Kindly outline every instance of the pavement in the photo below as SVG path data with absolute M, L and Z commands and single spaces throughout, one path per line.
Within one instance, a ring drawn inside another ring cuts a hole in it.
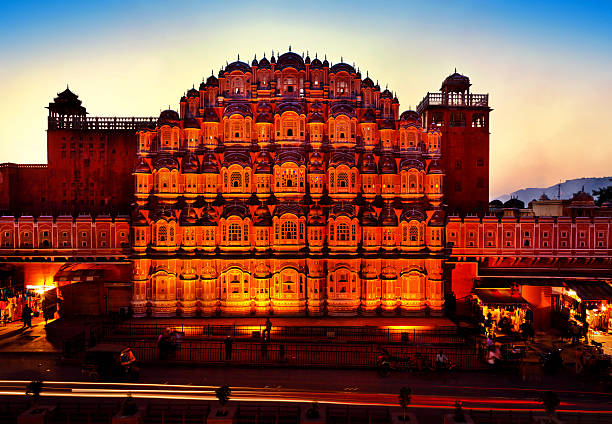
M 61 352 L 61 346 L 54 345 L 47 337 L 45 326 L 45 321 L 41 318 L 34 318 L 32 321 L 32 328 L 23 328 L 23 322 L 17 321 L 9 323 L 5 326 L 0 327 L 0 352 L 13 353 L 47 353 L 56 354 Z

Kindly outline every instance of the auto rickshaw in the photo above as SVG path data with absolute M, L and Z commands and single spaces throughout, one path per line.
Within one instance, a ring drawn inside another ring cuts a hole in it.
M 140 370 L 136 365 L 136 359 L 130 348 L 122 345 L 106 344 L 100 344 L 87 350 L 82 369 L 82 373 L 91 381 L 110 380 L 120 380 L 135 381 L 138 379 Z

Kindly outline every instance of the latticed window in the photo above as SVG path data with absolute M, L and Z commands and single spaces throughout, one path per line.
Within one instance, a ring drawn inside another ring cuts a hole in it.
M 230 224 L 228 229 L 229 241 L 233 242 L 240 241 L 241 241 L 242 237 L 241 225 L 237 223 L 234 223 Z
M 245 187 L 247 187 L 248 186 L 250 181 L 249 180 L 249 174 L 247 173 L 245 173 Z
M 418 240 L 418 230 L 416 226 L 412 226 L 410 229 L 410 240 L 413 242 L 417 242 Z
M 286 240 L 296 240 L 297 238 L 297 228 L 296 224 L 292 221 L 287 221 L 282 224 L 281 229 L 282 238 Z
M 284 169 L 281 176 L 282 186 L 286 188 L 297 187 L 298 185 L 298 175 L 297 170 L 293 169 Z
M 415 146 L 416 144 L 416 133 L 412 131 L 407 132 L 408 144 L 410 146 Z
M 162 146 L 167 146 L 170 144 L 171 136 L 171 129 L 169 128 L 162 128 L 161 132 L 161 136 Z
M 249 228 L 248 224 L 244 224 L 244 237 L 245 241 L 248 241 L 249 237 Z
M 241 187 L 241 180 L 242 180 L 240 172 L 236 171 L 235 171 L 231 173 L 230 179 L 230 183 L 231 187 L 237 188 Z
M 338 138 L 342 140 L 348 138 L 349 128 L 348 124 L 345 122 L 341 121 L 337 123 L 337 127 L 336 131 L 337 131 Z
M 170 241 L 173 241 L 174 239 L 174 227 L 170 227 L 170 232 L 169 230 L 170 237 Z
M 344 188 L 348 187 L 348 175 L 344 172 L 342 172 L 338 174 L 338 178 L 337 187 L 340 188 Z
M 159 229 L 158 234 L 158 238 L 160 242 L 166 242 L 167 238 L 167 228 L 164 226 L 160 226 Z
M 349 226 L 346 224 L 338 224 L 337 229 L 337 240 L 340 241 L 348 241 L 349 239 Z

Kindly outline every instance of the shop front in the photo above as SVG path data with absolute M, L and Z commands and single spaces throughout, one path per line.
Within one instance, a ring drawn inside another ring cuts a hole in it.
M 519 334 L 525 331 L 525 324 L 531 325 L 533 318 L 528 302 L 522 297 L 518 286 L 510 286 L 512 287 L 494 288 L 490 288 L 476 287 L 473 291 L 474 310 L 485 334 L 501 334 L 508 335 Z

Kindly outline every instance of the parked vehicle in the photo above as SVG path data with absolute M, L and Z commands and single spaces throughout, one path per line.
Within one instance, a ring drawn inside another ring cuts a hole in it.
M 136 359 L 130 348 L 122 345 L 106 344 L 100 344 L 87 350 L 84 362 L 83 361 L 82 372 L 90 381 L 99 381 L 103 380 L 108 381 L 118 380 L 129 381 L 137 381 L 140 371 L 136 364 Z

